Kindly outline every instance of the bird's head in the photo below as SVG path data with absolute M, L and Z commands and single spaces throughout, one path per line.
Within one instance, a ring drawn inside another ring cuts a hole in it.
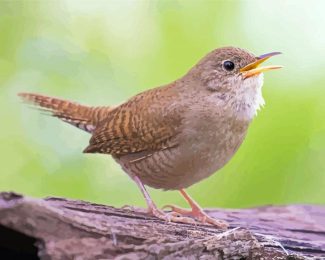
M 259 66 L 265 61 L 271 57 L 281 52 L 272 52 L 260 56 L 256 56 L 249 52 L 240 48 L 228 47 L 223 47 L 215 50 L 206 55 L 203 59 L 199 61 L 187 75 L 194 78 L 197 83 L 193 85 L 194 91 L 202 93 L 207 102 L 217 106 L 224 110 L 230 111 L 236 118 L 247 120 L 251 120 L 256 114 L 259 108 L 264 104 L 264 100 L 262 96 L 261 90 L 263 83 L 263 72 L 280 68 L 283 66 Z
M 232 47 L 223 47 L 215 50 L 206 55 L 195 67 L 196 74 L 199 78 L 210 91 L 216 91 L 225 93 L 229 92 L 234 93 L 238 90 L 245 91 L 249 91 L 250 88 L 257 88 L 262 86 L 262 72 L 281 68 L 283 66 L 268 66 L 260 67 L 261 64 L 272 56 L 280 54 L 280 52 L 272 52 L 260 56 L 256 56 L 249 52 L 243 49 Z

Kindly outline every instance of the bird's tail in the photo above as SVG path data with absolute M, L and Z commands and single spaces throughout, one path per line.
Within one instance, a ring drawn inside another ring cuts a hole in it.
M 37 106 L 41 110 L 47 112 L 51 115 L 60 119 L 65 122 L 69 123 L 79 128 L 88 132 L 93 132 L 98 124 L 104 119 L 111 110 L 111 107 L 92 107 L 81 105 L 77 103 L 57 98 L 50 97 L 38 94 L 28 93 L 19 93 L 18 95 L 25 101 L 33 104 Z

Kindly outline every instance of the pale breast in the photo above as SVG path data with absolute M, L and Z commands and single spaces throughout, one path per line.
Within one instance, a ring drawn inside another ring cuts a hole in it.
M 245 137 L 247 131 L 248 123 L 246 122 L 240 122 L 240 123 L 229 118 L 220 118 L 217 122 L 217 117 L 207 117 L 208 121 L 204 120 L 200 125 L 192 126 L 190 133 L 183 135 L 184 140 L 179 149 L 179 156 L 183 161 L 175 167 L 175 171 L 179 172 L 183 172 L 183 179 L 178 185 L 184 188 L 189 186 L 211 175 L 224 166 L 232 157 L 238 149 Z
M 224 166 L 233 156 L 245 138 L 248 126 L 260 105 L 262 100 L 260 89 L 260 83 L 248 82 L 246 87 L 252 87 L 252 94 L 248 100 L 244 94 L 238 91 L 231 97 L 218 92 L 208 93 L 203 91 L 194 93 L 196 95 L 185 96 L 186 92 L 182 94 L 183 100 L 187 100 L 187 104 L 186 109 L 182 110 L 182 120 L 179 132 L 172 142 L 178 145 L 157 151 L 148 151 L 140 153 L 127 155 L 117 159 L 124 169 L 130 176 L 135 175 L 139 177 L 143 183 L 155 188 L 167 189 L 178 189 L 185 188 L 211 175 Z M 179 102 L 175 102 L 175 107 L 179 106 Z
M 143 183 L 151 187 L 169 190 L 170 189 L 178 189 L 185 188 L 209 176 L 225 165 L 231 158 L 237 150 L 245 137 L 248 123 L 240 123 L 226 118 L 217 120 L 217 116 L 206 118 L 203 116 L 198 120 L 191 119 L 185 127 L 184 131 L 178 140 L 179 145 L 175 147 L 153 152 L 146 152 L 135 154 L 126 155 L 116 160 L 120 163 L 124 170 L 131 176 L 135 175 L 139 177 Z

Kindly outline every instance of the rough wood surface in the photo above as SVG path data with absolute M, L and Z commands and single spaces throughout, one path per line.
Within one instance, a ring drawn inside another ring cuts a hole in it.
M 325 259 L 325 207 L 305 205 L 281 206 L 270 206 L 250 209 L 230 210 L 212 209 L 207 212 L 218 218 L 224 219 L 231 223 L 230 229 L 226 232 L 218 230 L 210 226 L 166 223 L 158 219 L 128 210 L 81 201 L 58 198 L 36 199 L 26 197 L 13 193 L 0 193 L 0 250 L 5 259 L 66 259 L 214 259 Z

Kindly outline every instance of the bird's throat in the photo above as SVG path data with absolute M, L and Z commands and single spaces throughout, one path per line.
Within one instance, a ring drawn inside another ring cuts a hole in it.
M 238 119 L 243 120 L 252 120 L 256 116 L 258 111 L 264 106 L 265 102 L 262 95 L 263 75 L 259 75 L 259 76 L 247 79 L 242 82 L 243 86 L 237 90 L 234 96 L 234 105 L 233 109 Z
M 264 100 L 262 96 L 263 75 L 259 75 L 259 76 L 246 79 L 247 80 L 233 82 L 231 89 L 228 93 L 214 93 L 217 97 L 218 106 L 221 107 L 225 114 L 228 114 L 229 117 L 234 118 L 240 121 L 251 121 L 257 114 L 258 110 L 264 106 Z M 237 84 L 241 84 L 240 86 L 235 85 Z

